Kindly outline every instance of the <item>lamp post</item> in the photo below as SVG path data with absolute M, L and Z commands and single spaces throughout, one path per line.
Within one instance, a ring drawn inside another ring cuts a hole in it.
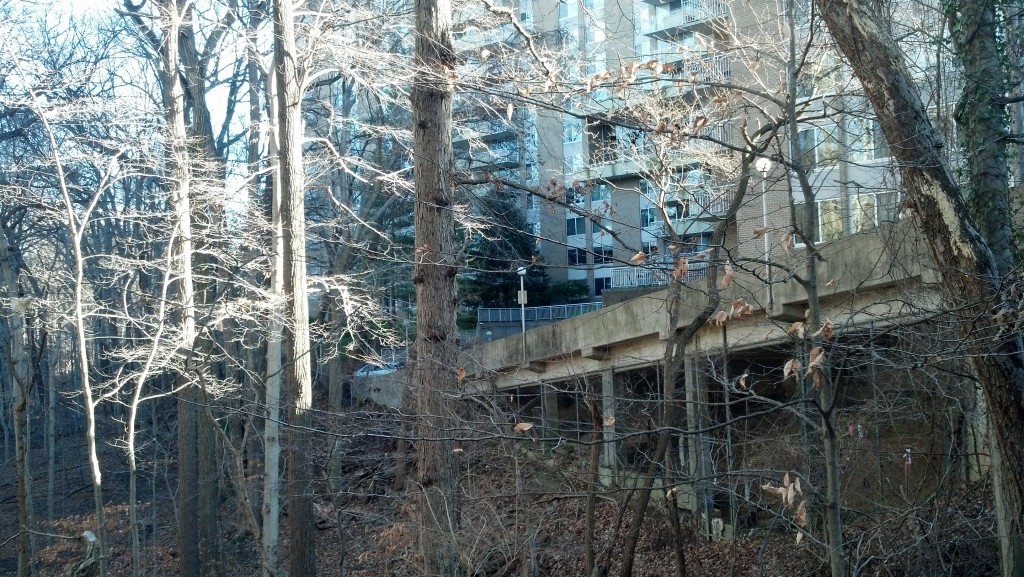
M 521 325 L 523 356 L 524 363 L 527 363 L 526 344 L 526 336 L 525 305 L 527 301 L 527 294 L 525 288 L 525 279 L 527 272 L 527 267 L 519 267 L 517 271 L 520 279 L 520 289 L 517 296 L 521 311 Z
M 766 189 L 767 177 L 773 167 L 772 161 L 767 158 L 762 157 L 757 159 L 755 165 L 762 177 L 761 183 L 762 193 L 761 197 L 762 203 L 762 210 L 764 233 L 763 238 L 764 246 L 765 275 L 768 285 L 768 290 L 769 312 L 773 306 L 772 268 L 769 261 L 770 257 L 770 234 L 768 222 L 768 207 Z

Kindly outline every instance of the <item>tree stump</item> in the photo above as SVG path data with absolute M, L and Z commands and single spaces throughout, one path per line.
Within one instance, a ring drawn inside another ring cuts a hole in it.
M 82 559 L 71 567 L 64 573 L 65 577 L 96 577 L 99 561 L 99 543 L 97 537 L 94 532 L 87 530 L 82 533 L 80 538 L 84 550 Z

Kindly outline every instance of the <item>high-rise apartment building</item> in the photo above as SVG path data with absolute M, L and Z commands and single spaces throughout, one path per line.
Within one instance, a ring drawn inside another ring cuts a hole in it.
M 825 242 L 898 218 L 898 182 L 876 117 L 812 13 L 810 0 L 735 2 L 725 0 L 536 0 L 511 7 L 541 46 L 559 52 L 560 97 L 549 107 L 506 106 L 484 94 L 460 114 L 478 116 L 455 142 L 472 169 L 500 171 L 505 178 L 538 188 L 540 195 L 523 194 L 521 204 L 551 280 L 583 281 L 594 298 L 608 289 L 654 286 L 668 282 L 676 256 L 702 254 L 712 241 L 712 235 L 745 180 L 746 192 L 723 241 L 734 261 L 764 261 L 767 252 L 798 248 L 803 237 Z M 952 142 L 956 138 L 946 111 L 958 87 L 947 77 L 941 85 L 930 80 L 938 64 L 928 36 L 941 12 L 923 5 L 896 4 L 897 24 L 907 27 L 902 41 L 921 82 L 924 97 Z M 479 57 L 522 42 L 511 24 L 479 25 L 479 16 L 464 14 L 459 44 L 486 66 L 509 66 L 509 59 Z M 757 162 L 742 163 L 743 153 L 753 148 L 760 128 L 776 123 L 773 135 Z M 688 274 L 699 279 L 706 264 L 693 257 Z M 804 231 L 809 206 L 817 213 L 816 231 Z
M 664 284 L 670 276 L 672 253 L 699 254 L 707 248 L 716 221 L 726 210 L 730 196 L 714 173 L 716 143 L 707 140 L 669 141 L 662 137 L 669 130 L 685 130 L 729 143 L 733 120 L 700 115 L 702 100 L 713 100 L 734 77 L 729 54 L 717 50 L 731 12 L 723 0 L 700 0 L 661 2 L 586 0 L 580 3 L 546 2 L 536 4 L 537 25 L 563 31 L 567 53 L 577 55 L 580 82 L 588 87 L 585 97 L 567 100 L 567 113 L 546 115 L 538 135 L 542 182 L 564 183 L 566 207 L 549 207 L 542 222 L 542 253 L 552 278 L 583 281 L 595 298 L 608 289 Z M 695 262 L 690 274 L 700 276 L 702 264 Z

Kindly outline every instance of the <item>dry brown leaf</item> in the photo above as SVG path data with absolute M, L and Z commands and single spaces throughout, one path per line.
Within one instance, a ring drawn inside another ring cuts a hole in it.
M 824 384 L 824 377 L 822 372 L 819 367 L 814 367 L 810 372 L 810 376 L 812 377 L 812 381 L 815 389 L 819 391 L 823 390 Z
M 456 447 L 451 451 L 456 454 L 460 454 L 464 452 L 465 451 L 461 448 Z
M 738 379 L 738 385 L 742 390 L 747 390 L 747 380 L 750 374 L 746 372 Z
M 761 489 L 766 492 L 770 494 L 780 498 L 784 498 L 786 490 L 782 487 L 775 487 L 769 483 L 767 484 L 761 485 Z
M 791 254 L 791 250 L 794 244 L 793 233 L 790 232 L 785 235 L 781 241 L 781 245 L 783 249 L 787 254 Z
M 646 260 L 647 256 L 642 250 L 633 256 L 630 260 L 630 263 L 634 264 L 638 264 L 643 262 Z
M 795 336 L 802 339 L 804 337 L 805 329 L 805 323 L 798 321 L 791 324 L 789 328 L 787 329 L 786 334 L 790 336 Z
M 822 326 L 819 330 L 812 334 L 812 338 L 816 338 L 819 336 L 826 342 L 830 341 L 834 335 L 834 327 L 830 319 L 826 319 L 822 324 Z
M 808 523 L 807 516 L 806 500 L 802 500 L 799 505 L 796 512 L 794 522 L 800 527 L 806 527 Z
M 534 425 L 528 422 L 522 422 L 515 425 L 514 430 L 517 432 L 524 432 L 530 430 Z
M 466 371 L 464 367 L 459 367 L 457 371 L 457 378 L 459 383 L 460 383 L 465 379 L 466 375 Z
M 824 358 L 824 352 L 822 347 L 815 346 L 817 347 L 812 348 L 809 354 L 809 358 L 808 369 L 812 369 L 821 365 Z
M 721 280 L 721 288 L 727 288 L 731 285 L 733 278 L 734 274 L 733 267 L 727 263 L 724 267 L 724 272 L 723 276 Z
M 688 274 L 688 260 L 686 257 L 677 260 L 673 274 L 675 280 L 678 281 L 684 277 Z
M 805 320 L 809 318 L 811 313 L 811 311 L 808 307 L 804 312 L 804 318 Z
M 609 416 L 605 418 L 603 422 L 603 426 L 607 427 L 611 427 L 615 424 L 616 420 L 614 416 Z
M 485 48 L 485 49 L 481 50 L 480 55 L 480 59 L 481 61 L 485 61 L 489 59 L 492 54 L 491 51 Z
M 790 374 L 796 375 L 799 371 L 801 367 L 801 364 L 799 360 L 794 358 L 786 362 L 783 368 L 784 374 L 783 380 L 787 380 Z
M 799 545 L 803 539 L 804 535 L 804 531 L 799 531 L 796 537 L 795 544 Z
M 759 227 L 754 229 L 754 239 L 759 239 L 761 238 L 767 233 L 768 229 L 767 227 Z
M 714 326 L 723 326 L 728 319 L 728 313 L 723 310 L 717 312 L 709 318 L 708 323 Z
M 797 477 L 794 481 L 795 492 L 800 495 L 804 494 L 802 493 L 801 482 L 799 477 Z

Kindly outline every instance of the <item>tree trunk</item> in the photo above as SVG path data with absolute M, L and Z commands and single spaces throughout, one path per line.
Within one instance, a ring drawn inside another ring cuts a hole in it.
M 179 43 L 182 11 L 176 0 L 171 0 L 161 5 L 165 22 L 164 47 L 164 85 L 171 167 L 170 194 L 174 217 L 174 268 L 178 275 L 178 293 L 181 309 L 181 348 L 189 358 L 196 336 L 195 300 L 192 276 L 192 234 L 190 190 L 191 176 L 184 107 L 184 95 L 179 68 Z M 178 447 L 178 464 L 177 525 L 179 572 L 182 577 L 200 577 L 200 559 L 198 493 L 199 489 L 198 468 L 198 396 L 196 388 L 187 377 L 189 366 L 181 367 L 176 384 L 178 390 L 177 417 Z
M 986 239 L 975 226 L 962 195 L 940 154 L 940 143 L 899 50 L 876 13 L 874 3 L 867 0 L 815 0 L 834 39 L 851 64 L 879 118 L 882 128 L 900 167 L 901 179 L 948 293 L 950 308 L 961 327 L 961 334 L 986 401 L 998 466 L 994 474 L 1003 576 L 1018 575 L 1024 572 L 1024 345 L 1018 333 L 1003 333 L 1004 315 L 1017 316 L 1017 303 L 1001 293 L 1007 261 L 1011 243 L 1005 241 L 1002 217 L 989 213 L 1002 205 L 1004 167 L 998 167 L 999 151 L 973 150 L 969 164 L 982 164 L 972 169 L 972 205 L 983 212 L 982 231 L 995 236 Z M 969 85 L 961 107 L 962 121 L 969 142 L 979 142 L 984 149 L 1003 145 L 1005 107 L 993 88 Z M 978 83 L 992 83 L 993 78 L 979 78 L 989 58 L 998 58 L 998 45 L 990 40 L 998 32 L 982 5 L 992 10 L 990 3 L 964 2 L 962 27 L 970 32 L 962 50 L 979 54 L 964 54 L 965 73 Z M 1002 71 L 998 67 L 983 75 L 1000 77 Z
M 431 576 L 452 577 L 464 574 L 455 545 L 461 522 L 457 490 L 458 481 L 452 462 L 452 433 L 454 421 L 448 399 L 457 389 L 456 277 L 454 203 L 454 161 L 451 138 L 455 56 L 452 41 L 452 6 L 450 0 L 416 0 L 414 4 L 415 20 L 415 61 L 417 72 L 411 95 L 413 114 L 415 172 L 415 240 L 417 259 L 413 273 L 417 303 L 416 359 L 414 369 L 418 426 L 416 486 L 419 528 L 418 543 L 424 573 Z
M 289 0 L 274 0 L 274 58 L 277 88 L 279 144 L 279 172 L 284 252 L 284 294 L 288 309 L 286 315 L 290 324 L 287 341 L 290 363 L 285 373 L 287 391 L 290 397 L 288 443 L 289 577 L 306 577 L 316 575 L 315 565 L 312 469 L 310 459 L 309 411 L 312 400 L 312 385 L 308 304 L 307 295 L 304 190 L 304 168 L 302 162 L 302 120 L 301 116 L 302 80 L 299 75 L 294 25 L 293 3 Z
M 264 420 L 264 474 L 262 516 L 262 544 L 266 561 L 264 572 L 265 577 L 272 577 L 277 574 L 280 512 L 280 466 L 281 444 L 280 436 L 282 365 L 282 343 L 284 328 L 279 319 L 283 311 L 277 303 L 276 315 L 272 315 L 268 328 L 266 353 L 265 398 L 266 416 Z M 281 180 L 275 176 L 272 180 L 271 205 L 271 258 L 270 288 L 272 297 L 279 302 L 283 299 L 284 283 L 284 252 L 281 216 Z M 270 148 L 270 158 L 275 168 L 277 149 L 276 92 L 271 81 L 268 86 L 271 111 Z
M 26 322 L 25 316 L 28 300 L 22 299 L 19 293 L 18 273 L 14 270 L 5 231 L 0 230 L 0 264 L 5 282 L 6 293 L 10 303 L 10 313 L 4 316 L 9 333 L 8 346 L 5 356 L 11 363 L 9 369 L 12 385 L 12 414 L 14 429 L 17 482 L 18 524 L 18 577 L 29 577 L 32 555 L 30 544 L 30 537 L 32 510 L 28 454 L 28 389 L 31 377 L 31 357 L 26 336 Z
M 283 326 L 280 321 L 284 282 L 284 253 L 281 217 L 281 182 L 276 173 L 278 148 L 276 80 L 272 77 L 266 80 L 269 132 L 268 161 L 273 169 L 270 181 L 271 249 L 270 290 L 276 309 L 271 317 L 267 331 L 265 370 L 265 417 L 263 421 L 264 475 L 261 516 L 261 542 L 264 560 L 263 577 L 275 577 L 279 572 L 278 559 L 280 513 L 280 466 L 281 444 L 280 436 Z M 260 122 L 259 95 L 250 93 L 250 117 L 253 133 L 250 137 L 249 159 L 251 171 L 255 171 L 259 153 L 259 136 L 256 132 Z M 258 23 L 264 15 L 255 8 L 250 8 L 250 27 L 254 43 Z M 259 75 L 256 60 L 258 55 L 252 54 L 248 70 L 250 83 L 255 84 Z
M 58 375 L 61 364 L 61 340 L 59 332 L 48 352 L 47 389 L 47 488 L 46 499 L 47 521 L 51 526 L 55 518 L 55 488 L 56 466 L 56 407 Z

